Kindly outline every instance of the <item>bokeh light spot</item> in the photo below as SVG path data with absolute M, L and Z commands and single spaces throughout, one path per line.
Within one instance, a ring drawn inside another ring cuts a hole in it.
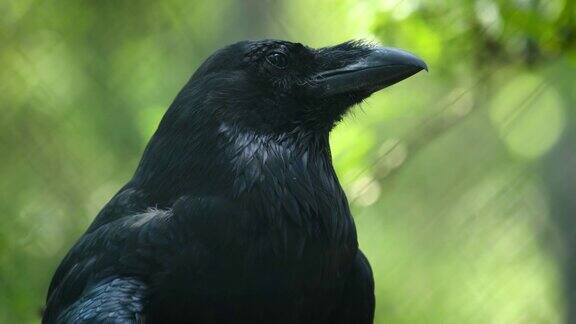
M 524 74 L 515 78 L 503 86 L 492 101 L 490 107 L 490 116 L 493 123 L 499 132 L 500 136 L 512 153 L 527 158 L 536 158 L 547 152 L 556 142 L 562 133 L 565 122 L 565 116 L 561 100 L 557 92 L 545 80 L 538 76 L 529 74 Z

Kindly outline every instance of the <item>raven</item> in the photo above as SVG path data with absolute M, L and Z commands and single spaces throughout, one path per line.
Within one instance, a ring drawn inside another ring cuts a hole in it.
M 104 207 L 87 230 L 65 257 L 56 271 L 49 288 L 43 323 L 372 323 L 375 305 L 373 276 L 369 263 L 358 247 L 356 230 L 345 195 L 334 172 L 329 145 L 329 132 L 350 108 L 375 92 L 428 68 L 422 60 L 404 51 L 359 41 L 349 41 L 335 46 L 315 49 L 297 43 L 275 40 L 240 41 L 215 52 L 196 71 L 171 104 L 146 148 L 133 177 Z

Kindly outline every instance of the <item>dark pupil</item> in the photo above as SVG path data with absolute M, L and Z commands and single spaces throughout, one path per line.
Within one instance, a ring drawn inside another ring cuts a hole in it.
M 271 53 L 273 54 L 269 54 L 266 58 L 269 63 L 277 67 L 282 68 L 286 66 L 287 64 L 287 60 L 285 55 L 281 53 Z

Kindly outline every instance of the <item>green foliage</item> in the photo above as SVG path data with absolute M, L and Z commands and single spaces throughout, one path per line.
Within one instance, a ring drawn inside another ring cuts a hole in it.
M 250 38 L 283 38 L 321 47 L 353 38 L 366 38 L 415 52 L 427 60 L 431 70 L 373 96 L 336 129 L 331 138 L 335 163 L 356 217 L 361 246 L 373 264 L 377 286 L 377 323 L 559 323 L 571 305 L 562 292 L 565 279 L 556 251 L 561 242 L 552 223 L 548 195 L 537 166 L 574 124 L 574 76 L 576 72 L 576 3 L 570 0 L 406 0 L 182 1 L 62 1 L 0 0 L 0 279 L 0 323 L 37 323 L 49 280 L 60 259 L 107 200 L 130 178 L 145 144 L 170 101 L 198 64 L 214 49 L 236 40 Z

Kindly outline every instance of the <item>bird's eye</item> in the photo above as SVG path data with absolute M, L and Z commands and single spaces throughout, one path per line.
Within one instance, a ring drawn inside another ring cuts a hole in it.
M 285 54 L 278 52 L 272 52 L 266 56 L 266 61 L 270 64 L 278 68 L 282 69 L 286 67 L 288 63 L 288 60 Z

